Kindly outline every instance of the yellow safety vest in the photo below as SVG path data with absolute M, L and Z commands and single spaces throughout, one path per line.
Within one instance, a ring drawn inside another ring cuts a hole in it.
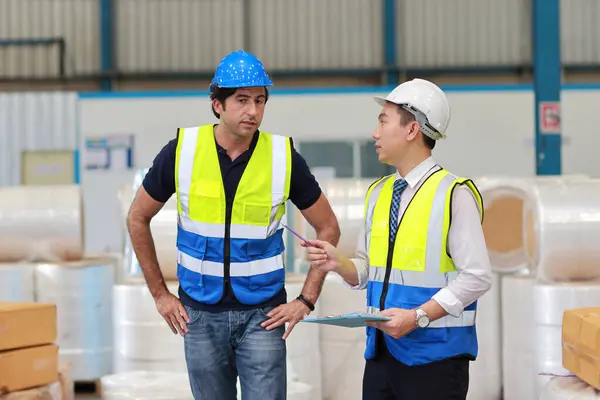
M 431 174 L 423 183 L 410 202 L 399 223 L 395 243 L 390 243 L 389 217 L 393 191 L 394 175 L 387 176 L 375 182 L 368 190 L 365 203 L 366 238 L 369 257 L 369 281 L 367 285 L 367 305 L 369 310 L 375 312 L 383 308 L 395 308 L 414 309 L 429 301 L 433 295 L 457 276 L 455 264 L 448 253 L 447 242 L 451 219 L 452 194 L 456 185 L 465 185 L 473 191 L 483 218 L 483 202 L 480 194 L 471 180 L 456 177 L 443 169 Z M 475 329 L 477 301 L 466 307 L 461 316 L 455 317 L 449 315 L 432 322 L 427 328 L 419 328 L 403 338 L 396 340 L 386 335 L 386 343 L 392 355 L 407 365 L 418 365 L 464 353 L 476 358 L 478 348 Z M 375 356 L 375 330 L 368 328 L 366 358 Z
M 289 138 L 260 131 L 258 141 L 236 190 L 230 221 L 226 220 L 226 198 L 212 125 L 180 129 L 176 154 L 175 181 L 178 204 L 178 278 L 184 292 L 197 301 L 209 304 L 216 304 L 222 297 L 225 277 L 229 275 L 233 291 L 239 301 L 245 304 L 256 304 L 264 302 L 279 292 L 283 286 L 285 275 L 283 256 L 284 244 L 280 222 L 285 213 L 285 204 L 289 195 L 291 172 L 291 146 Z

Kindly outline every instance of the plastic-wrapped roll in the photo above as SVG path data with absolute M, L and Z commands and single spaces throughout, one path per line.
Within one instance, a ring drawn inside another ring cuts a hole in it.
M 118 213 L 121 224 L 120 228 L 123 234 L 122 251 L 122 262 L 121 267 L 116 274 L 116 283 L 120 284 L 125 282 L 129 277 L 134 276 L 139 278 L 143 275 L 139 264 L 132 264 L 135 259 L 127 226 L 127 218 L 130 206 L 134 198 L 134 194 L 132 186 L 128 184 L 123 184 L 117 192 L 117 196 L 119 205 L 119 211 Z M 132 265 L 134 265 L 134 270 L 132 270 Z
M 0 263 L 0 301 L 13 302 L 35 302 L 35 297 L 34 278 L 35 264 L 27 263 Z
M 80 187 L 76 185 L 54 185 L 52 186 L 13 186 L 0 188 L 0 262 L 32 261 L 55 262 L 77 260 L 81 258 L 83 254 L 84 233 L 82 198 Z
M 318 344 L 320 339 L 318 324 L 297 323 L 287 341 L 287 360 L 298 380 L 309 384 L 313 389 L 314 398 L 321 399 L 321 382 L 322 378 L 321 369 L 321 356 Z M 286 278 L 286 289 L 288 301 L 291 301 L 300 294 L 305 282 L 306 275 L 298 274 L 289 274 Z M 313 315 L 321 315 L 321 301 L 317 301 L 315 305 L 315 310 L 310 313 Z
M 537 384 L 537 370 L 535 360 L 535 338 L 534 297 L 535 278 L 527 275 L 516 274 L 502 276 L 501 292 L 502 332 L 502 360 L 503 392 L 504 400 L 538 399 Z
M 600 399 L 600 391 L 590 386 L 576 377 L 553 377 L 546 383 L 541 392 L 539 399 L 542 400 L 595 400 Z
M 62 361 L 71 362 L 73 380 L 95 380 L 112 371 L 112 287 L 114 280 L 115 260 L 108 258 L 96 258 L 61 264 L 38 264 L 35 273 L 35 284 L 38 302 L 57 304 L 57 315 L 59 355 Z
M 533 195 L 526 204 L 524 230 L 527 243 L 526 249 L 530 262 L 537 267 L 537 273 L 539 280 L 548 282 L 559 281 L 591 280 L 600 278 L 600 269 L 597 264 L 600 257 L 600 247 L 597 242 L 600 235 L 600 202 L 600 180 L 590 180 L 583 181 L 557 182 L 538 182 L 532 189 Z
M 502 388 L 501 325 L 500 298 L 500 280 L 498 274 L 492 274 L 492 288 L 478 300 L 476 329 L 479 348 L 477 360 L 470 364 L 470 371 L 469 388 L 467 399 L 472 400 L 484 399 L 489 400 L 500 400 L 502 396 Z
M 307 400 L 322 399 L 316 395 L 313 389 L 310 385 L 300 382 L 289 382 L 287 386 L 287 400 Z
M 529 268 L 536 264 L 530 264 L 527 254 L 524 233 L 523 215 L 526 202 L 533 195 L 532 188 L 539 182 L 546 182 L 550 183 L 566 181 L 587 181 L 588 177 L 581 175 L 562 175 L 547 177 L 514 177 L 504 176 L 481 177 L 474 180 L 483 198 L 485 214 L 483 225 L 484 233 L 492 266 L 494 272 L 504 273 L 527 272 Z
M 119 373 L 105 376 L 101 378 L 102 394 L 102 400 L 193 400 L 193 396 L 190 388 L 188 375 L 186 373 L 164 372 L 138 371 Z
M 552 284 L 537 284 L 534 291 L 534 319 L 536 326 L 536 338 L 535 343 L 537 366 L 537 372 L 545 374 L 565 375 L 570 373 L 562 365 L 562 324 L 563 312 L 568 309 L 591 307 L 597 306 L 600 298 L 600 282 L 594 283 L 580 282 L 576 283 Z M 538 378 L 538 384 L 540 388 L 549 380 L 549 376 L 543 375 Z
M 120 373 L 129 372 L 134 370 L 187 372 L 183 338 L 179 335 L 175 335 L 158 312 L 154 301 L 145 283 L 132 283 L 114 285 L 114 373 Z M 178 282 L 168 282 L 167 286 L 171 293 L 177 295 L 178 289 Z
M 165 204 L 161 210 L 155 215 L 151 221 L 150 225 L 159 264 L 165 280 L 177 280 L 177 249 L 176 245 L 177 233 L 177 198 L 174 194 Z M 122 189 L 119 197 L 121 204 L 121 208 L 125 218 L 135 194 L 141 185 L 143 178 L 148 170 L 143 168 L 135 175 L 132 190 Z M 125 233 L 125 273 L 133 276 L 142 274 L 141 268 L 132 247 L 129 235 Z
M 323 393 L 323 398 L 330 400 L 362 400 L 362 380 L 365 363 L 364 355 L 366 343 L 366 332 L 364 328 L 356 328 L 352 329 L 326 325 L 320 325 L 320 348 L 322 353 Z M 357 311 L 364 311 L 366 307 L 366 290 L 353 290 L 345 286 L 341 277 L 334 273 L 329 273 L 323 286 L 319 301 L 321 305 L 321 315 L 334 315 Z

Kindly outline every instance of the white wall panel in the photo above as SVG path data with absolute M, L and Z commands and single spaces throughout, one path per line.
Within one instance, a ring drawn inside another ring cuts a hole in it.
M 454 173 L 471 177 L 492 174 L 519 176 L 531 176 L 535 175 L 534 120 L 533 91 L 449 91 L 448 96 L 452 106 L 452 117 L 448 131 L 449 138 L 438 144 L 434 152 L 435 158 Z M 138 167 L 149 167 L 154 157 L 167 142 L 175 137 L 175 128 L 215 122 L 205 96 L 176 98 L 170 97 L 131 98 L 119 99 L 101 98 L 81 100 L 80 115 L 82 134 L 93 136 L 101 133 L 121 131 L 133 132 L 137 137 L 134 157 Z M 379 107 L 372 99 L 376 93 L 347 93 L 288 95 L 273 94 L 268 104 L 262 128 L 269 132 L 292 136 L 302 152 L 302 142 L 347 142 L 361 139 L 372 144 L 371 134 L 376 125 Z M 119 251 L 125 233 L 117 196 L 119 187 L 132 181 L 134 171 L 82 171 L 86 210 L 86 248 L 90 251 Z M 594 108 L 600 100 L 600 90 L 563 90 L 563 118 L 565 143 L 563 149 L 563 173 L 568 174 L 586 174 L 593 177 L 600 177 L 596 150 L 600 145 L 596 129 L 600 124 L 600 115 Z M 344 118 L 331 118 L 341 114 Z M 371 144 L 368 151 L 374 152 Z M 360 158 L 366 158 L 366 151 Z
M 29 93 L 0 94 L 0 186 L 15 185 L 20 184 L 21 152 L 25 150 L 42 150 L 65 149 L 75 150 L 78 146 L 77 97 L 76 93 L 62 92 L 43 92 Z
M 561 55 L 563 63 L 567 65 L 572 64 L 596 64 L 600 63 L 600 26 L 598 22 L 600 19 L 600 2 L 597 0 L 561 0 Z
M 66 74 L 98 72 L 99 67 L 99 13 L 98 0 L 0 0 L 0 39 L 21 39 L 64 38 L 66 42 Z M 59 48 L 55 45 L 51 47 L 40 46 L 0 47 L 0 76 L 4 77 L 57 76 L 59 69 Z
M 510 175 L 534 175 L 533 120 L 533 92 L 450 92 L 449 96 L 453 109 L 452 119 L 448 132 L 449 138 L 437 146 L 434 153 L 438 160 L 455 173 L 468 176 L 499 173 Z M 166 97 L 111 99 L 85 99 L 81 101 L 81 134 L 93 136 L 103 132 L 130 132 L 136 135 L 134 157 L 138 168 L 151 166 L 153 158 L 167 142 L 175 137 L 176 128 L 216 122 L 210 110 L 209 101 L 205 96 L 176 98 Z M 359 139 L 372 143 L 371 134 L 376 125 L 380 108 L 373 100 L 373 95 L 386 93 L 371 93 L 280 95 L 273 93 L 268 103 L 262 127 L 265 131 L 290 136 L 298 143 L 301 151 L 303 141 L 345 142 Z M 119 251 L 125 234 L 117 196 L 119 186 L 132 182 L 133 171 L 86 171 L 82 173 L 86 209 L 91 211 L 86 214 L 86 248 L 90 251 Z M 588 120 L 581 120 L 584 124 L 588 125 Z
M 119 68 L 125 71 L 186 71 L 213 70 L 223 56 L 230 52 L 243 47 L 243 0 L 117 0 L 117 61 Z
M 270 69 L 347 69 L 380 67 L 383 63 L 383 45 L 382 0 L 250 0 L 250 49 L 265 62 Z
M 495 66 L 506 66 L 521 65 L 531 62 L 531 21 L 530 0 L 399 0 L 397 10 L 397 41 L 399 61 L 404 67 L 422 67 L 426 68 L 443 67 Z

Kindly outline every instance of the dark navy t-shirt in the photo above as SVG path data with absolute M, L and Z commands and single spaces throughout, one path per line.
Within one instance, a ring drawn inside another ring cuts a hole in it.
M 159 202 L 167 202 L 175 192 L 175 165 L 177 137 L 167 143 L 155 158 L 151 167 L 143 180 L 143 186 L 147 193 L 155 200 Z M 320 197 L 321 189 L 303 157 L 295 150 L 292 142 L 292 163 L 289 199 L 298 209 L 303 210 L 312 206 Z M 227 154 L 226 150 L 216 143 L 227 203 L 231 204 L 241 177 L 258 141 L 258 131 L 254 137 L 248 150 L 232 161 Z M 285 289 L 283 289 L 271 299 L 262 304 L 250 306 L 241 303 L 235 298 L 229 283 L 225 288 L 224 295 L 220 302 L 214 305 L 200 303 L 189 297 L 180 287 L 179 294 L 182 303 L 190 307 L 208 311 L 220 311 L 256 308 L 282 304 L 287 301 Z

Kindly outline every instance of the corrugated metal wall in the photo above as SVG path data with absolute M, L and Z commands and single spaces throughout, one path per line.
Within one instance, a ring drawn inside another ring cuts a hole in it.
M 381 0 L 251 0 L 175 0 L 161 1 L 119 0 L 117 9 L 118 61 L 119 67 L 126 71 L 171 70 L 189 71 L 213 69 L 220 58 L 231 51 L 242 48 L 249 49 L 264 61 L 270 68 L 285 69 L 365 68 L 381 66 L 382 62 L 382 23 Z
M 27 150 L 78 149 L 77 103 L 77 94 L 68 92 L 51 92 L 43 93 L 28 93 L 0 94 L 0 186 L 20 184 L 21 151 Z
M 561 56 L 564 64 L 570 65 L 600 64 L 600 26 L 598 22 L 600 19 L 600 1 L 596 0 L 561 0 Z
M 531 61 L 531 8 L 529 0 L 402 0 L 397 8 L 398 32 L 398 52 L 400 64 L 406 67 L 421 67 L 506 66 L 523 65 Z
M 98 0 L 0 0 L 0 39 L 23 39 L 64 38 L 66 42 L 66 75 L 75 73 L 82 74 L 97 72 L 99 68 L 99 13 Z M 0 77 L 56 77 L 59 71 L 58 46 L 20 46 L 0 47 Z
M 244 47 L 243 0 L 117 0 L 117 26 L 116 30 L 117 60 L 119 67 L 125 71 L 193 71 L 213 69 L 225 54 Z
M 115 0 L 115 53 L 118 68 L 128 72 L 157 71 L 200 71 L 212 70 L 221 57 L 231 51 L 241 48 L 249 49 L 261 57 L 270 69 L 337 69 L 376 68 L 383 65 L 383 0 Z M 397 45 L 399 64 L 405 67 L 446 68 L 451 67 L 524 65 L 531 63 L 531 0 L 397 0 Z M 62 37 L 67 41 L 66 74 L 89 74 L 99 71 L 99 0 L 0 0 L 0 39 L 31 39 Z M 600 4 L 599 0 L 562 0 L 562 53 L 565 64 L 600 64 Z M 58 74 L 58 47 L 0 47 L 0 77 L 54 76 Z
M 250 47 L 270 68 L 283 69 L 346 69 L 379 67 L 383 65 L 383 17 L 381 0 L 251 0 L 250 4 L 250 21 L 262 21 L 250 24 Z

